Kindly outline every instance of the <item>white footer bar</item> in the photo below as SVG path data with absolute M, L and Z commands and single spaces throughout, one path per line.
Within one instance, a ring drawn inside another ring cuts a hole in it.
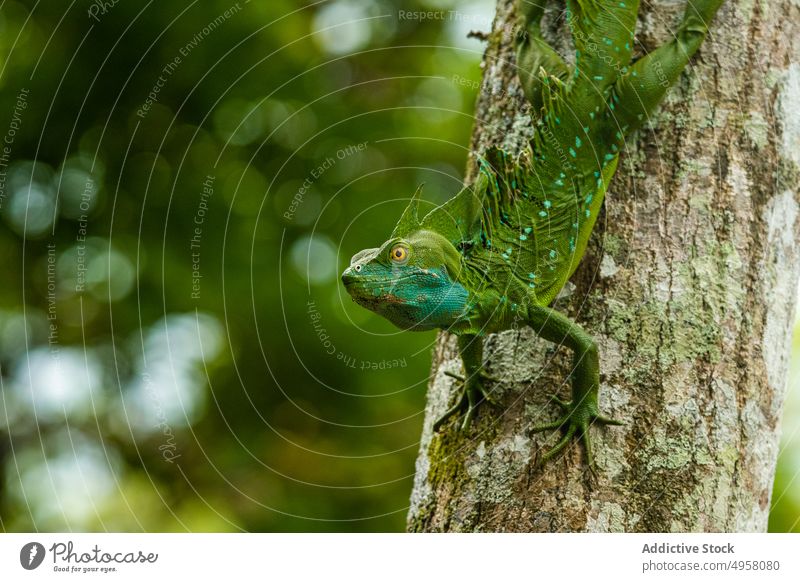
M 4 534 L 0 536 L 0 580 L 170 580 L 180 576 L 197 576 L 200 581 L 225 576 L 224 582 L 251 580 L 397 581 L 546 580 L 612 579 L 616 582 L 628 580 L 800 580 L 800 536 L 789 534 Z

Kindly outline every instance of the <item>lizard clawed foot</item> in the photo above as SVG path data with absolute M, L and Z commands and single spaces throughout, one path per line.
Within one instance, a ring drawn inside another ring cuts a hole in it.
M 461 393 L 456 403 L 443 414 L 433 425 L 433 431 L 437 432 L 450 417 L 466 409 L 460 429 L 466 431 L 475 415 L 478 407 L 481 403 L 485 402 L 496 408 L 501 408 L 500 404 L 491 397 L 485 385 L 488 382 L 498 382 L 495 378 L 482 372 L 467 379 L 460 375 L 445 370 L 445 375 L 453 378 L 463 385 Z
M 528 430 L 532 433 L 541 432 L 547 430 L 562 429 L 566 431 L 564 435 L 558 443 L 542 456 L 539 464 L 542 465 L 560 453 L 570 442 L 574 438 L 581 440 L 585 446 L 587 458 L 587 464 L 591 470 L 594 470 L 594 462 L 592 445 L 589 429 L 592 424 L 607 425 L 623 425 L 623 422 L 598 414 L 596 402 L 583 402 L 576 405 L 553 397 L 553 401 L 565 412 L 557 421 L 534 426 Z

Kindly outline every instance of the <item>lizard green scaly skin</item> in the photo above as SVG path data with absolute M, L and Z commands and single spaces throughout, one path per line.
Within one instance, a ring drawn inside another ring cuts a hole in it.
M 483 335 L 526 325 L 547 341 L 566 344 L 574 353 L 571 402 L 557 401 L 564 411 L 559 419 L 531 430 L 564 429 L 564 437 L 542 458 L 542 462 L 559 453 L 574 437 L 583 440 L 589 466 L 593 464 L 589 425 L 621 423 L 601 415 L 598 408 L 599 369 L 597 344 L 576 323 L 548 307 L 577 267 L 585 249 L 626 137 L 638 129 L 653 111 L 704 40 L 709 24 L 724 0 L 689 0 L 681 23 L 671 41 L 631 64 L 631 57 L 639 0 L 566 0 L 566 16 L 576 48 L 575 66 L 570 66 L 542 39 L 540 25 L 546 0 L 518 0 L 518 10 L 524 26 L 517 38 L 517 60 L 522 87 L 534 110 L 534 137 L 517 158 L 493 147 L 480 158 L 477 182 L 420 219 L 418 215 L 419 188 L 388 240 L 381 247 L 357 253 L 341 278 L 354 300 L 406 330 L 445 329 L 456 335 L 464 369 L 463 391 L 456 404 L 433 426 L 436 431 L 451 417 L 464 410 L 462 427 L 468 427 L 481 401 L 491 401 L 485 384 L 490 380 L 482 370 Z

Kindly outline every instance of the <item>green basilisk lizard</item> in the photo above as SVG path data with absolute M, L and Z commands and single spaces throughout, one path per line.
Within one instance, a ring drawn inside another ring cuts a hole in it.
M 566 344 L 574 353 L 571 402 L 554 399 L 564 411 L 559 419 L 530 430 L 564 429 L 564 436 L 542 458 L 542 463 L 560 452 L 574 437 L 583 440 L 589 466 L 593 464 L 589 425 L 622 424 L 600 414 L 598 403 L 599 375 L 598 349 L 592 338 L 572 320 L 548 307 L 575 270 L 584 252 L 626 137 L 642 126 L 702 43 L 722 0 L 689 0 L 682 21 L 670 42 L 631 63 L 639 0 L 566 0 L 566 17 L 575 45 L 575 65 L 567 65 L 542 37 L 540 25 L 546 0 L 517 0 L 522 26 L 516 40 L 519 79 L 533 110 L 534 136 L 516 158 L 493 146 L 480 157 L 477 181 L 420 219 L 418 215 L 419 187 L 389 238 L 381 247 L 357 252 L 341 278 L 354 301 L 384 317 L 400 328 L 411 330 L 443 329 L 457 335 L 464 371 L 459 399 L 433 426 L 438 431 L 449 418 L 463 411 L 462 427 L 468 427 L 480 403 L 492 401 L 487 386 L 491 380 L 482 369 L 483 338 L 486 334 L 526 325 L 547 341 Z

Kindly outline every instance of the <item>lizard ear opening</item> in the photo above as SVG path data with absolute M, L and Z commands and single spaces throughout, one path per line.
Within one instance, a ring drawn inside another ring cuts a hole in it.
M 418 212 L 419 200 L 424 183 L 417 188 L 408 205 L 394 229 L 391 238 L 401 238 L 415 231 L 420 229 L 420 223 L 418 217 Z
M 473 245 L 479 236 L 483 205 L 482 194 L 486 189 L 487 177 L 481 173 L 472 187 L 466 187 L 444 204 L 434 209 L 424 217 L 420 226 L 425 230 L 429 230 L 439 233 L 460 250 L 467 249 Z

